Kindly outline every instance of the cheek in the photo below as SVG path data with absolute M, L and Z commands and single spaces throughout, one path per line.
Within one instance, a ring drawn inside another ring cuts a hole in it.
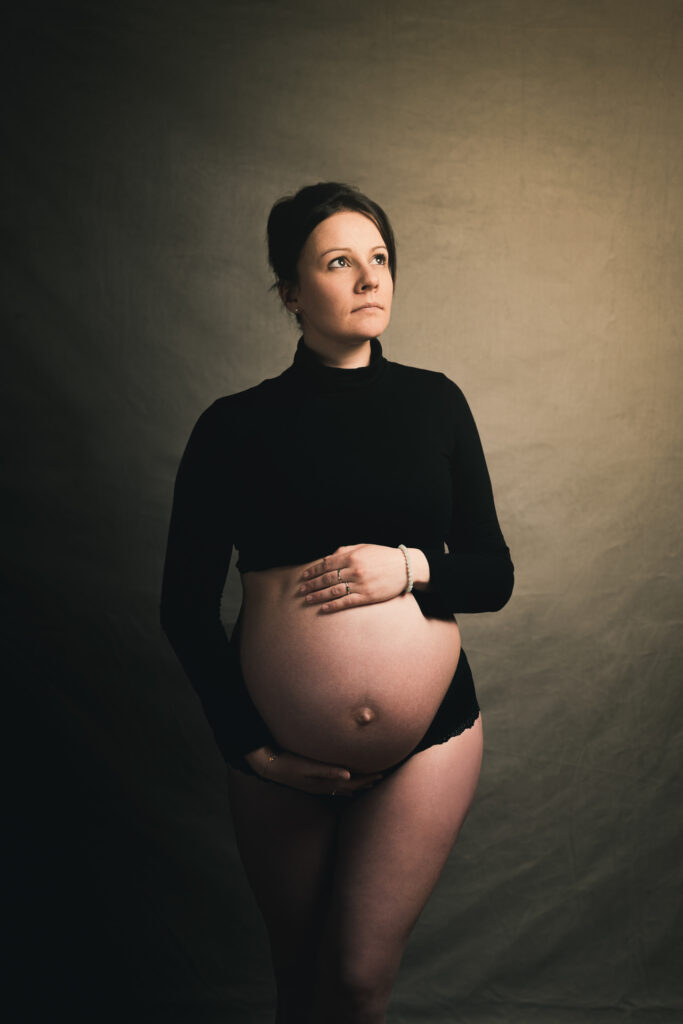
M 331 283 L 320 293 L 320 306 L 334 313 L 345 305 L 347 299 L 345 292 L 340 288 Z
M 321 312 L 335 309 L 339 304 L 341 300 L 340 289 L 335 287 L 335 282 L 328 279 L 323 281 L 316 282 L 314 286 L 309 289 L 308 294 L 308 299 L 309 305 L 313 306 Z

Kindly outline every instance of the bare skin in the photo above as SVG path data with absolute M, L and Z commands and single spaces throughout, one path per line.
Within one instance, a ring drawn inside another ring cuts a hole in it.
M 460 631 L 454 618 L 426 618 L 413 594 L 406 593 L 406 564 L 400 549 L 367 544 L 343 547 L 311 568 L 318 574 L 301 583 L 308 566 L 279 567 L 241 575 L 244 590 L 239 647 L 241 666 L 250 694 L 281 750 L 362 774 L 381 771 L 399 762 L 413 750 L 430 724 L 454 676 L 460 653 Z M 271 778 L 294 786 L 303 782 L 292 774 L 298 765 L 286 754 L 281 762 L 256 761 L 252 767 Z M 346 786 L 310 787 L 313 792 L 345 791 Z M 411 548 L 417 574 L 423 553 Z M 322 612 L 327 605 L 338 610 Z M 368 592 L 378 599 L 368 602 Z
M 294 282 L 280 282 L 280 295 L 287 309 L 299 316 L 306 344 L 318 353 L 326 364 L 349 368 L 366 365 L 369 359 L 370 338 L 385 331 L 390 319 L 393 294 L 393 282 L 388 261 L 388 251 L 381 235 L 373 221 L 361 213 L 350 211 L 340 211 L 325 219 L 311 232 L 301 252 L 298 263 L 298 280 Z
M 277 986 L 277 1024 L 383 1024 L 391 989 L 410 933 L 437 881 L 474 798 L 482 760 L 483 734 L 481 714 L 472 727 L 446 742 L 419 752 L 385 780 L 347 800 L 317 796 L 286 786 L 274 785 L 229 769 L 229 793 L 238 848 L 268 931 Z
M 369 736 L 376 727 L 379 749 L 386 749 L 383 728 L 371 718 L 352 724 L 349 716 L 348 739 L 340 741 L 338 763 L 330 763 L 287 749 L 260 748 L 246 756 L 258 779 L 231 769 L 229 791 L 237 843 L 247 875 L 268 930 L 277 989 L 277 1024 L 379 1024 L 384 1020 L 392 986 L 408 937 L 440 874 L 471 803 L 479 775 L 482 753 L 481 719 L 457 737 L 416 754 L 388 776 L 356 769 L 352 761 L 358 750 L 353 731 Z M 348 668 L 327 692 L 326 673 L 334 673 L 337 640 L 351 660 L 366 662 L 376 652 L 353 654 L 354 635 L 366 606 L 371 606 L 371 633 L 378 643 L 385 629 L 416 630 L 407 648 L 416 647 L 421 670 L 409 665 L 405 674 L 406 690 L 401 690 L 402 665 L 385 672 L 384 654 L 374 662 L 367 701 L 384 718 L 384 706 L 415 698 L 411 713 L 430 691 L 430 663 L 459 654 L 459 632 L 455 620 L 428 622 L 401 593 L 405 586 L 405 562 L 399 550 L 374 545 L 345 546 L 312 565 L 244 574 L 245 601 L 255 638 L 271 636 L 269 645 L 256 642 L 246 663 L 253 667 L 262 657 L 267 669 L 259 694 L 266 712 L 290 687 L 323 691 L 326 703 L 353 706 L 344 695 Z M 282 654 L 276 647 L 283 633 L 296 654 L 292 681 L 278 669 Z M 428 564 L 421 550 L 409 549 L 419 588 L 428 586 Z M 409 749 L 415 746 L 439 703 L 441 691 L 433 691 L 424 722 L 411 739 Z M 310 735 L 311 723 L 298 714 L 302 743 Z M 287 699 L 274 705 L 277 719 L 287 715 Z M 350 594 L 338 581 L 337 568 L 344 579 L 353 580 Z M 394 694 L 383 696 L 384 675 Z M 306 683 L 312 648 L 315 657 Z M 325 744 L 324 710 L 320 729 Z M 450 681 L 454 665 L 449 666 L 445 681 Z

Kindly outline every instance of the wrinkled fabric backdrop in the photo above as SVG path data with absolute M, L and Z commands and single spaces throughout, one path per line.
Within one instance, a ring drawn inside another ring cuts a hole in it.
M 15 910 L 10 957 L 22 988 L 22 1019 L 270 1023 L 273 992 L 265 931 L 238 861 L 227 805 L 225 774 L 200 706 L 158 625 L 159 588 L 175 471 L 193 421 L 212 400 L 279 373 L 291 362 L 297 336 L 272 291 L 265 256 L 265 219 L 274 199 L 314 180 L 337 179 L 357 184 L 385 206 L 396 225 L 399 259 L 394 319 L 382 342 L 389 359 L 446 371 L 466 392 L 483 437 L 501 522 L 516 564 L 516 592 L 503 612 L 460 619 L 483 710 L 485 753 L 479 792 L 441 880 L 411 937 L 391 1004 L 392 1024 L 678 1021 L 683 1018 L 681 931 L 681 429 L 683 5 L 675 0 L 445 0 L 166 2 L 27 3 L 4 20 L 6 305 L 4 399 L 5 630 L 15 679 L 7 731 L 13 743 L 10 896 Z M 229 629 L 240 605 L 239 577 L 232 568 L 222 610 Z

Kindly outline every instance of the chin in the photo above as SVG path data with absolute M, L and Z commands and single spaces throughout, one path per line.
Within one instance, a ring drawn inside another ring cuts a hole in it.
M 385 331 L 389 323 L 389 318 L 384 316 L 377 316 L 372 314 L 362 318 L 356 326 L 356 331 L 360 332 L 356 337 L 360 340 L 366 340 L 370 338 L 378 336 Z

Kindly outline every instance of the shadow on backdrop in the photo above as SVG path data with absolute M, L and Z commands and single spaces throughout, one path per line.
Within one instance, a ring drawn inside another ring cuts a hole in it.
M 277 374 L 290 362 L 295 340 L 269 291 L 262 226 L 272 199 L 313 179 L 352 180 L 387 206 L 397 229 L 400 267 L 393 323 L 383 343 L 389 359 L 443 370 L 464 388 L 479 424 L 517 572 L 516 598 L 491 630 L 485 616 L 460 623 L 486 721 L 485 766 L 468 823 L 407 951 L 389 1019 L 477 1022 L 674 1022 L 683 1012 L 680 972 L 681 583 L 680 579 L 681 133 L 683 12 L 677 0 L 450 3 L 300 4 L 143 1 L 135 4 L 27 3 L 5 23 L 7 308 L 4 388 L 5 660 L 14 678 L 6 729 L 11 754 L 9 836 L 10 958 L 25 1020 L 269 1021 L 267 942 L 235 852 L 222 765 L 201 710 L 158 626 L 158 596 L 174 474 L 191 425 L 211 400 Z M 233 622 L 240 598 L 233 567 L 223 604 L 227 624 Z

